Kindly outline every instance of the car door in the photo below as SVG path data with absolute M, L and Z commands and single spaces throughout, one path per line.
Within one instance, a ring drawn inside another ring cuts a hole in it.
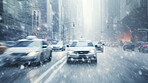
M 49 44 L 45 41 L 43 41 L 43 46 L 46 45 L 48 47 L 44 48 L 43 47 L 45 58 L 46 56 L 46 60 L 49 56 L 50 54 Z

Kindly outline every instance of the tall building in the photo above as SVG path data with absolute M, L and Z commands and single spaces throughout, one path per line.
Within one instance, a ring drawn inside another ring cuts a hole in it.
M 148 41 L 148 36 L 147 38 L 148 30 L 147 31 L 148 23 L 148 12 L 147 14 L 148 10 L 148 1 L 146 0 L 121 0 L 120 6 L 121 5 L 120 9 L 121 11 L 120 16 L 121 24 L 121 28 L 125 30 L 123 32 L 122 34 L 126 33 L 127 34 L 129 35 L 123 35 L 123 40 L 126 41 L 130 41 L 134 42 L 139 41 Z
M 20 23 L 21 23 L 19 16 L 20 11 L 18 10 L 21 10 L 21 4 L 16 0 L 6 1 L 8 0 L 1 0 L 0 4 L 1 4 L 2 7 L 0 7 L 0 12 L 1 12 L 0 14 L 2 19 L 1 20 L 1 26 L 0 26 L 2 30 L 1 29 L 0 35 L 1 33 L 1 37 L 0 39 L 3 40 L 16 40 L 22 37 L 23 36 L 23 28 L 22 28 Z M 21 33 L 22 35 L 20 35 Z
M 40 24 L 44 24 L 45 29 L 46 29 L 47 21 L 47 15 L 46 0 L 45 1 L 35 0 L 0 0 L 0 26 L 1 28 L 0 33 L 1 35 L 0 40 L 15 40 L 26 37 L 28 35 L 36 34 L 37 35 L 41 35 L 43 34 L 38 34 L 39 30 L 42 30 L 39 27 L 43 26 Z M 46 31 L 48 30 L 43 30 Z M 41 2 L 43 3 L 40 3 Z
M 52 9 L 53 13 L 53 19 L 52 17 L 53 22 L 52 20 L 53 23 L 52 28 L 53 26 L 52 30 L 53 28 L 52 32 L 53 30 L 53 39 L 59 39 L 59 0 L 51 0 Z
M 100 6 L 101 9 L 99 10 L 101 11 L 100 14 L 101 17 L 100 17 L 102 20 L 101 25 L 103 28 L 103 32 L 101 32 L 105 34 L 104 35 L 108 40 L 106 41 L 116 41 L 117 37 L 118 36 L 116 36 L 118 32 L 117 32 L 119 27 L 120 17 L 120 0 L 101 0 L 100 3 L 101 8 Z

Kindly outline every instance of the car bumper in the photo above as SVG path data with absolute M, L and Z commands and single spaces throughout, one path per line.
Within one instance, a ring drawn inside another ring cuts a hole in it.
M 83 61 L 96 60 L 97 59 L 97 55 L 96 54 L 92 54 L 82 55 L 76 55 L 72 54 L 74 55 L 70 54 L 72 55 L 68 54 L 67 56 L 67 60 L 72 61 Z
M 33 63 L 38 62 L 36 60 L 38 59 L 35 57 L 6 57 L 8 58 L 4 58 L 3 61 L 7 64 L 20 64 Z

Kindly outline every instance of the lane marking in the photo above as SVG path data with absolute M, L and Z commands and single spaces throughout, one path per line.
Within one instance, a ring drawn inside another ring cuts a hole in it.
M 53 65 L 46 71 L 39 77 L 38 76 L 37 80 L 36 80 L 32 83 L 40 83 L 41 80 L 54 68 L 59 64 L 62 62 L 63 62 L 64 59 L 65 61 L 66 56 L 64 57 Z
M 50 83 L 51 81 L 59 70 L 63 67 L 66 62 L 66 60 L 54 71 L 44 83 Z

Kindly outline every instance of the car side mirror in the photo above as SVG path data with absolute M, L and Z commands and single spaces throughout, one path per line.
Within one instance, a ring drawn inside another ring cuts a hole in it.
M 96 44 L 95 47 L 98 47 Z
M 104 46 L 106 44 L 101 44 Z
M 66 45 L 66 47 L 71 47 L 68 45 Z
M 47 45 L 43 45 L 42 48 L 47 48 Z

